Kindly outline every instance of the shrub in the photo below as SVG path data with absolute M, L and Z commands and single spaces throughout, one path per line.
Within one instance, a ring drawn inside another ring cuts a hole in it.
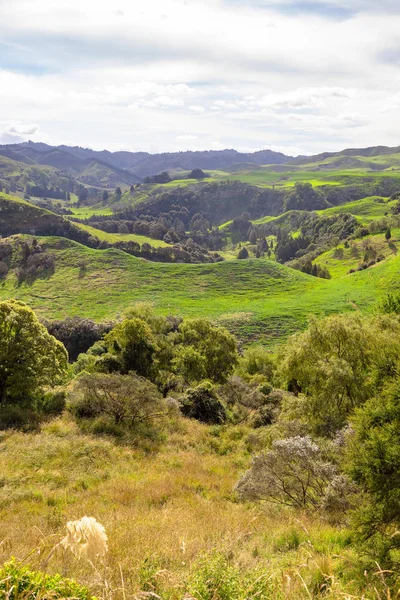
M 400 524 L 400 381 L 398 378 L 386 388 L 380 397 L 369 400 L 363 407 L 358 410 L 353 421 L 354 435 L 350 437 L 347 452 L 347 471 L 356 483 L 360 485 L 366 494 L 364 502 L 356 510 L 354 523 L 362 551 L 371 553 L 375 560 L 377 560 L 382 568 L 398 568 L 400 564 L 400 538 L 399 534 Z
M 247 249 L 244 247 L 242 247 L 239 252 L 237 258 L 240 259 L 245 259 L 249 258 L 249 254 Z
M 188 589 L 191 596 L 200 600 L 230 600 L 243 598 L 238 569 L 231 565 L 223 555 L 217 552 L 213 552 L 210 556 L 205 556 L 200 559 L 189 584 Z
M 20 429 L 24 431 L 34 430 L 39 426 L 40 420 L 38 413 L 30 409 L 16 405 L 4 405 L 0 407 L 0 430 L 13 429 Z
M 40 407 L 44 414 L 49 415 L 58 415 L 62 413 L 65 408 L 66 402 L 66 392 L 64 388 L 59 387 L 45 392 L 40 402 Z
M 34 600 L 40 598 L 50 598 L 54 600 L 58 599 L 62 600 L 68 598 L 79 600 L 94 600 L 89 591 L 84 587 L 72 580 L 62 578 L 61 575 L 47 575 L 43 573 L 32 571 L 14 560 L 5 564 L 0 570 L 0 596 L 12 600 Z
M 132 372 L 130 375 L 88 374 L 81 376 L 76 384 L 69 407 L 76 416 L 83 418 L 95 418 L 101 416 L 109 416 L 116 425 L 125 424 L 131 427 L 138 423 L 151 421 L 165 414 L 162 399 L 155 385 Z
M 299 508 L 306 508 L 310 507 L 317 509 L 322 505 L 326 490 L 336 472 L 335 464 L 327 461 L 319 446 L 308 436 L 295 436 L 295 437 L 274 441 L 271 450 L 263 454 L 254 457 L 250 468 L 242 477 L 235 488 L 242 499 L 263 500 Z
M 227 418 L 226 409 L 216 394 L 212 385 L 210 382 L 203 382 L 195 388 L 187 390 L 186 394 L 183 398 L 181 407 L 182 413 L 186 416 L 208 424 L 220 424 L 225 422 Z
M 292 338 L 282 365 L 282 373 L 297 393 L 302 392 L 306 400 L 303 406 L 304 415 L 318 434 L 331 435 L 345 424 L 347 416 L 353 409 L 366 401 L 374 392 L 373 380 L 370 376 L 375 367 L 384 372 L 392 369 L 391 365 L 398 350 L 397 337 L 400 324 L 395 320 L 384 322 L 365 321 L 355 316 L 338 315 L 325 318 L 319 321 L 313 319 L 307 331 Z
M 251 347 L 246 350 L 243 356 L 239 360 L 237 371 L 242 377 L 247 378 L 257 375 L 263 375 L 268 381 L 272 381 L 276 367 L 273 356 L 269 351 L 261 347 Z

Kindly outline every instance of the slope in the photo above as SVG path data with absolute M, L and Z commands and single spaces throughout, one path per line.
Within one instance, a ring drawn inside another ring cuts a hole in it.
M 0 288 L 0 299 L 14 297 L 29 303 L 42 317 L 59 318 L 69 315 L 82 315 L 96 319 L 114 318 L 132 303 L 143 300 L 152 302 L 160 313 L 210 317 L 224 324 L 246 341 L 259 340 L 271 344 L 304 327 L 310 314 L 321 315 L 357 309 L 370 312 L 377 299 L 388 291 L 399 287 L 398 275 L 400 259 L 392 255 L 374 268 L 338 279 L 324 280 L 309 276 L 274 262 L 262 259 L 201 265 L 151 263 L 128 255 L 115 249 L 94 250 L 62 238 L 41 238 L 40 245 L 55 258 L 55 273 L 47 278 L 39 278 L 29 285 L 25 283 L 18 285 L 15 270 L 18 266 L 14 258 L 12 268 Z M 16 236 L 9 239 L 16 250 L 21 238 Z

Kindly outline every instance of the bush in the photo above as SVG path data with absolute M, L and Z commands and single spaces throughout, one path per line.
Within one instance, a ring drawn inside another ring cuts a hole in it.
M 193 575 L 189 584 L 189 591 L 190 595 L 198 600 L 230 600 L 242 598 L 241 588 L 238 569 L 229 564 L 225 557 L 219 553 L 215 552 L 209 556 L 205 556 L 201 558 Z
M 4 405 L 0 407 L 0 430 L 13 429 L 20 429 L 24 431 L 34 430 L 39 426 L 40 420 L 39 415 L 33 410 L 16 405 Z
M 241 248 L 238 254 L 237 258 L 240 259 L 245 259 L 249 258 L 249 254 L 248 251 L 244 246 L 243 248 Z
M 195 388 L 187 390 L 186 394 L 181 401 L 182 404 L 181 409 L 182 413 L 186 416 L 208 424 L 220 424 L 225 422 L 227 418 L 226 409 L 216 394 L 212 385 L 210 382 L 204 382 Z
M 155 385 L 138 375 L 132 373 L 128 375 L 104 374 L 86 374 L 79 378 L 75 386 L 69 406 L 70 410 L 79 418 L 96 418 L 100 416 L 107 416 L 117 425 L 125 425 L 132 427 L 139 423 L 151 421 L 158 417 L 163 416 L 166 412 L 160 395 Z
M 211 554 L 202 556 L 194 568 L 188 584 L 186 597 L 195 598 L 199 600 L 266 600 L 282 598 L 281 574 L 269 572 L 264 566 L 249 570 L 243 575 L 237 567 L 221 553 L 214 550 Z
M 53 600 L 70 598 L 76 600 L 94 600 L 89 591 L 84 587 L 72 580 L 62 578 L 61 575 L 54 575 L 50 576 L 40 572 L 32 571 L 13 560 L 4 565 L 0 570 L 0 596 L 9 600 L 33 600 L 41 598 L 50 598 Z
M 362 551 L 371 553 L 374 559 L 378 561 L 382 568 L 392 569 L 400 567 L 400 537 L 398 533 L 400 528 L 400 379 L 397 379 L 386 388 L 380 397 L 369 400 L 363 407 L 358 410 L 353 421 L 354 435 L 350 437 L 347 453 L 347 471 L 356 483 L 360 485 L 366 494 L 364 503 L 359 506 L 355 513 L 355 526 Z
M 321 507 L 327 488 L 336 472 L 336 466 L 327 460 L 320 448 L 309 436 L 296 436 L 291 438 L 274 441 L 271 450 L 254 458 L 250 469 L 245 473 L 237 484 L 236 489 L 242 499 L 265 500 L 276 503 L 301 508 L 312 508 L 317 509 Z
M 44 414 L 49 415 L 58 415 L 62 413 L 65 408 L 66 404 L 66 392 L 64 388 L 57 388 L 45 392 L 40 402 L 40 407 Z
M 282 374 L 295 392 L 304 394 L 303 414 L 318 435 L 332 435 L 344 425 L 348 414 L 374 394 L 374 387 L 371 375 L 374 369 L 382 370 L 382 377 L 390 373 L 392 363 L 399 350 L 397 340 L 399 325 L 398 321 L 365 321 L 355 316 L 337 315 L 320 320 L 312 319 L 308 330 L 292 338 L 282 365 Z

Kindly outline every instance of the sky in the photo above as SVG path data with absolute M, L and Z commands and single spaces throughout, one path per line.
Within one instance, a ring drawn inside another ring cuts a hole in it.
M 101 149 L 157 152 L 233 148 L 247 152 L 269 148 L 294 155 L 377 145 L 400 146 L 400 0 L 112 0 L 0 0 L 0 143 L 15 143 L 30 139 L 56 145 L 65 144 Z

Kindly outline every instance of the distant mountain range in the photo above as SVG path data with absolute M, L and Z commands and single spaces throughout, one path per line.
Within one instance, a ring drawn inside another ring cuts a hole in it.
M 29 141 L 24 143 L 0 146 L 0 154 L 14 160 L 31 165 L 36 164 L 50 166 L 67 173 L 83 183 L 89 185 L 101 185 L 101 178 L 105 186 L 121 183 L 130 184 L 140 182 L 147 176 L 156 174 L 162 171 L 189 170 L 196 168 L 215 170 L 228 168 L 237 163 L 249 163 L 257 165 L 274 164 L 283 164 L 294 159 L 282 153 L 269 150 L 264 150 L 251 153 L 242 153 L 232 149 L 203 151 L 190 151 L 170 153 L 151 154 L 144 152 L 133 152 L 121 151 L 117 152 L 97 151 L 76 146 L 72 147 L 63 145 L 55 147 L 42 143 Z
M 133 152 L 123 151 L 111 152 L 106 150 L 98 151 L 76 146 L 55 146 L 30 141 L 19 144 L 0 145 L 0 155 L 17 163 L 23 171 L 25 165 L 33 165 L 53 168 L 66 174 L 85 186 L 110 189 L 142 182 L 144 178 L 165 171 L 173 174 L 198 168 L 205 170 L 222 170 L 233 173 L 239 170 L 252 171 L 259 170 L 262 165 L 269 165 L 275 171 L 298 170 L 304 168 L 315 170 L 349 169 L 360 168 L 382 169 L 386 167 L 375 162 L 366 163 L 367 158 L 373 161 L 376 157 L 396 154 L 400 154 L 400 147 L 393 148 L 382 146 L 363 148 L 346 149 L 339 152 L 327 152 L 312 156 L 300 156 L 294 157 L 267 149 L 251 153 L 242 153 L 233 149 L 200 151 L 188 151 L 152 154 L 145 152 Z

